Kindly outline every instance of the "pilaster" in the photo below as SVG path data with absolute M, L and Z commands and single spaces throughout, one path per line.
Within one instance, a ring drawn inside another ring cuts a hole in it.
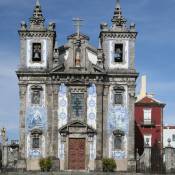
M 20 129 L 19 127 L 20 131 L 20 140 L 19 145 L 20 143 L 19 148 L 19 155 L 20 159 L 25 159 L 26 157 L 26 142 L 25 144 L 26 140 L 25 133 L 26 132 L 25 127 L 26 127 L 25 125 L 26 115 L 25 117 L 26 113 L 26 103 L 27 89 L 27 85 L 19 85 L 20 102 L 20 112 L 19 116 L 20 120 L 19 118 L 20 126 L 19 125 Z
M 47 102 L 47 116 L 48 126 L 47 130 L 48 128 L 47 137 L 47 143 L 46 154 L 47 152 L 46 156 L 51 156 L 55 155 L 53 153 L 53 147 L 52 145 L 53 139 L 52 135 L 53 131 L 52 127 L 53 121 L 53 112 L 52 114 L 53 110 L 53 91 L 52 86 L 51 84 L 47 84 L 46 88 L 47 96 L 46 94 L 47 99 L 46 104 Z
M 134 172 L 136 171 L 136 167 L 135 150 L 135 122 L 134 113 L 135 99 L 136 101 L 135 92 L 135 86 L 129 86 L 129 93 L 128 91 L 129 99 L 129 103 L 128 101 L 129 109 L 129 124 L 128 141 L 128 171 Z
M 108 133 L 107 129 L 109 128 L 107 128 L 108 120 L 107 122 L 108 118 L 108 98 L 109 90 L 109 86 L 106 85 L 104 88 L 103 95 L 103 157 L 108 157 L 109 147 L 109 143 L 107 142 L 109 142 L 108 138 L 108 134 L 106 133 Z
M 52 128 L 52 136 L 53 152 L 53 156 L 57 158 L 58 152 L 58 85 L 53 85 L 53 113 Z
M 97 138 L 96 156 L 96 162 L 95 160 L 96 168 L 95 166 L 96 171 L 102 171 L 102 166 L 103 150 L 103 128 L 102 130 L 103 126 L 103 85 L 98 84 L 97 86 L 96 84 L 97 96 L 97 135 L 96 140 Z

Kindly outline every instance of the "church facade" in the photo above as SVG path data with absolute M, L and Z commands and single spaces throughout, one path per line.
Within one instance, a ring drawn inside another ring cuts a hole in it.
M 38 0 L 28 26 L 25 22 L 21 22 L 21 27 L 19 31 L 20 43 L 20 64 L 19 68 L 16 72 L 19 80 L 20 104 L 20 159 L 25 161 L 27 170 L 35 170 L 39 169 L 38 161 L 42 157 L 52 157 L 57 162 L 58 170 L 87 170 L 98 171 L 102 170 L 102 159 L 107 157 L 116 159 L 117 171 L 126 171 L 135 170 L 134 137 L 134 109 L 136 80 L 138 76 L 134 65 L 135 59 L 135 43 L 137 34 L 134 23 L 127 27 L 127 22 L 122 13 L 119 1 L 117 1 L 112 22 L 112 26 L 109 27 L 105 22 L 100 25 L 99 44 L 99 48 L 90 45 L 88 36 L 78 31 L 67 37 L 68 41 L 65 45 L 59 47 L 55 44 L 56 38 L 56 34 L 55 23 L 51 23 L 46 27 L 44 23 L 44 19 L 39 1 Z M 77 18 L 76 22 L 79 22 Z

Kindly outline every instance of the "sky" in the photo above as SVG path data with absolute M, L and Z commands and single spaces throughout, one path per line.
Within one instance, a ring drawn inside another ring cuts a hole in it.
M 164 112 L 164 124 L 175 124 L 175 58 L 174 54 L 175 48 L 175 0 L 121 0 L 123 15 L 128 21 L 128 23 L 135 22 L 138 33 L 136 45 L 136 68 L 140 75 L 147 74 L 147 92 L 155 95 L 155 98 L 166 104 Z M 19 115 L 19 97 L 18 82 L 15 71 L 17 70 L 19 63 L 19 41 L 18 30 L 20 27 L 20 22 L 24 21 L 28 22 L 30 17 L 32 16 L 35 0 L 0 0 L 0 98 L 0 128 L 7 127 L 8 139 L 18 139 Z M 115 0 L 40 0 L 42 7 L 43 13 L 46 19 L 46 25 L 50 21 L 56 22 L 57 38 L 58 46 L 67 42 L 67 36 L 75 32 L 72 20 L 75 16 L 84 19 L 84 20 L 81 32 L 89 36 L 91 45 L 98 47 L 98 37 L 100 29 L 100 23 L 106 22 L 111 26 L 111 19 L 113 15 L 115 4 Z M 137 82 L 137 93 L 139 89 L 140 77 Z

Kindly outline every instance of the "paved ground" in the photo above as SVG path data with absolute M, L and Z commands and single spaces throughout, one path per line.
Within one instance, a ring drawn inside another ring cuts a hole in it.
M 52 172 L 46 173 L 42 172 L 44 173 L 40 172 L 14 172 L 12 173 L 0 173 L 0 175 L 150 175 L 150 173 L 146 174 L 139 173 L 135 174 L 137 173 L 121 173 L 117 172 L 113 173 L 108 173 L 92 172 L 91 173 L 85 172 Z M 153 175 L 157 175 L 159 174 L 155 174 Z

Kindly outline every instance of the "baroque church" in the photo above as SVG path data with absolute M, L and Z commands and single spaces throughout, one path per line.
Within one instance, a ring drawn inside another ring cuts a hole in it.
M 111 158 L 115 159 L 117 166 L 117 171 L 135 171 L 136 165 L 134 149 L 134 142 L 135 138 L 134 127 L 134 109 L 136 80 L 138 76 L 135 67 L 135 43 L 137 34 L 135 24 L 128 25 L 126 20 L 123 16 L 119 0 L 117 0 L 114 10 L 114 14 L 112 18 L 112 25 L 110 26 L 106 23 L 100 24 L 99 43 L 99 49 L 90 44 L 90 39 L 87 35 L 80 33 L 79 28 L 80 19 L 75 19 L 78 31 L 67 37 L 67 44 L 58 47 L 56 43 L 56 28 L 55 23 L 50 23 L 46 27 L 44 18 L 39 0 L 37 0 L 34 9 L 33 14 L 28 24 L 22 21 L 19 32 L 20 42 L 20 65 L 16 73 L 19 81 L 20 111 L 20 159 L 28 170 L 38 170 L 40 157 L 52 157 L 58 170 L 81 170 L 102 171 L 102 158 Z

